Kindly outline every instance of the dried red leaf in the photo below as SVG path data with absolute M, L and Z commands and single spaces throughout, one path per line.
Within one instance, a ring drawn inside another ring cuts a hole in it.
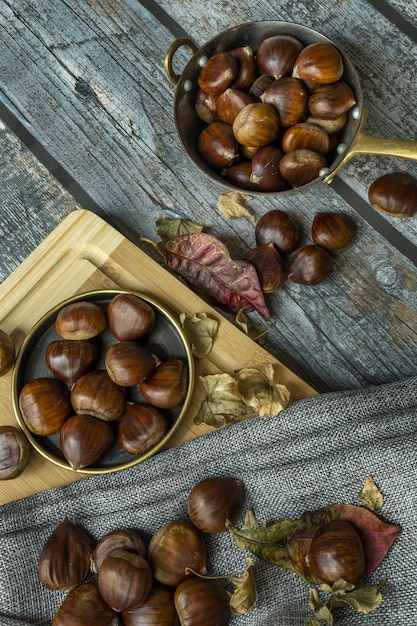
M 249 263 L 245 261 L 236 261 L 232 259 L 226 246 L 217 238 L 206 233 L 194 232 L 161 242 L 156 246 L 163 255 L 169 268 L 180 275 L 191 284 L 202 290 L 220 304 L 232 311 L 237 312 L 241 309 L 248 311 L 256 310 L 263 318 L 268 319 L 270 315 L 266 305 L 255 268 Z

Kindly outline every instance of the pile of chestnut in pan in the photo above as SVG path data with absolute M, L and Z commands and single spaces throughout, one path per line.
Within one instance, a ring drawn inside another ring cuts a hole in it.
M 343 79 L 344 65 L 341 54 L 331 43 L 322 42 L 305 45 L 292 35 L 274 35 L 263 40 L 255 54 L 249 45 L 214 54 L 200 70 L 195 108 L 197 115 L 208 124 L 199 135 L 197 147 L 200 154 L 209 166 L 223 175 L 228 181 L 244 189 L 271 192 L 300 187 L 315 179 L 328 164 L 326 158 L 339 144 L 343 127 L 347 121 L 347 113 L 356 102 L 351 86 Z
M 119 293 L 111 299 L 106 311 L 97 304 L 88 300 L 70 303 L 60 309 L 55 320 L 55 329 L 60 338 L 47 346 L 45 356 L 47 365 L 53 376 L 33 379 L 25 384 L 19 393 L 19 405 L 22 416 L 29 430 L 37 436 L 49 436 L 59 432 L 61 452 L 72 468 L 79 469 L 90 466 L 102 457 L 113 445 L 116 438 L 121 448 L 133 455 L 141 455 L 157 444 L 170 429 L 170 421 L 166 411 L 179 406 L 185 398 L 188 385 L 188 367 L 182 359 L 175 356 L 158 357 L 144 340 L 150 337 L 156 321 L 155 309 L 147 302 L 134 294 Z M 98 367 L 101 351 L 100 336 L 108 328 L 117 341 L 105 350 L 105 368 Z M 129 391 L 137 386 L 143 400 L 137 402 L 129 401 Z

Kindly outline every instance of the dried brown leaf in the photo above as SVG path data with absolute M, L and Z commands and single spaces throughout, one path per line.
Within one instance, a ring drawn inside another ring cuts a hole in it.
M 245 201 L 252 199 L 250 195 L 235 191 L 229 191 L 219 196 L 217 205 L 219 210 L 227 219 L 239 217 L 248 217 L 254 222 L 254 217 L 246 205 Z
M 242 398 L 246 403 L 253 407 L 256 412 L 261 416 L 274 416 L 287 407 L 290 400 L 290 393 L 286 386 L 278 383 L 274 383 L 274 368 L 272 364 L 268 364 L 257 368 L 244 368 L 237 373 L 236 378 L 239 391 Z
M 365 479 L 364 484 L 362 489 L 358 495 L 359 499 L 371 510 L 377 512 L 382 508 L 384 501 L 383 496 L 376 485 L 372 476 L 368 475 Z
M 261 324 L 254 323 L 244 311 L 242 308 L 237 314 L 235 318 L 235 325 L 250 338 L 255 341 L 260 345 L 265 345 L 267 336 L 268 329 L 264 328 Z
M 232 614 L 245 614 L 253 610 L 256 599 L 256 589 L 253 568 L 253 563 L 252 559 L 248 558 L 246 560 L 248 566 L 246 571 L 241 576 L 232 576 L 231 581 L 236 588 L 231 597 L 230 602 L 230 606 Z
M 197 358 L 203 358 L 209 354 L 212 348 L 214 339 L 217 333 L 219 322 L 202 312 L 194 314 L 192 317 L 187 317 L 185 313 L 180 314 L 180 322 L 190 343 L 193 355 Z
M 222 427 L 232 422 L 255 414 L 253 409 L 250 405 L 246 404 L 239 394 L 235 378 L 225 373 L 221 374 L 208 375 L 200 378 L 204 388 L 205 394 L 205 399 L 202 403 L 199 412 L 193 421 L 196 424 L 206 423 L 217 428 Z
M 195 232 L 202 232 L 203 226 L 191 220 L 185 219 L 165 217 L 157 220 L 156 225 L 157 233 L 161 240 L 168 240 L 180 235 L 184 235 Z

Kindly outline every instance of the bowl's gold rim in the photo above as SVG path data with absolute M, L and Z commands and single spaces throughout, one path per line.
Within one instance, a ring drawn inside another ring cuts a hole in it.
M 194 389 L 195 375 L 195 367 L 193 354 L 187 337 L 175 313 L 170 310 L 163 304 L 152 296 L 135 290 L 121 289 L 106 289 L 104 290 L 94 290 L 77 294 L 66 299 L 53 307 L 38 320 L 26 336 L 19 350 L 12 375 L 12 399 L 14 412 L 18 423 L 32 447 L 43 457 L 54 464 L 62 468 L 78 474 L 96 475 L 113 473 L 136 466 L 157 453 L 166 445 L 182 422 L 190 405 Z M 84 468 L 74 469 L 67 463 L 44 449 L 36 437 L 29 429 L 24 420 L 19 407 L 19 395 L 17 384 L 21 362 L 25 355 L 25 351 L 33 336 L 43 324 L 63 307 L 74 302 L 96 297 L 115 296 L 119 294 L 130 294 L 141 298 L 157 309 L 161 314 L 165 316 L 178 332 L 186 352 L 188 368 L 188 389 L 180 412 L 173 425 L 162 439 L 154 446 L 142 455 L 135 457 L 130 461 L 116 466 L 102 467 L 89 466 Z

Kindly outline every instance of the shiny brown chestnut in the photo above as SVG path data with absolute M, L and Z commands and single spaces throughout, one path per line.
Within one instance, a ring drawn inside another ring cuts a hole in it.
M 155 582 L 147 599 L 142 605 L 131 611 L 126 611 L 122 613 L 122 618 L 123 626 L 174 626 L 178 624 L 177 619 L 177 614 L 174 602 L 174 590 L 162 584 Z
M 288 183 L 283 177 L 280 171 L 280 161 L 284 154 L 280 147 L 274 145 L 260 146 L 250 161 L 252 170 L 250 178 L 250 182 L 254 183 L 257 188 L 263 191 L 282 191 L 288 188 Z
M 236 117 L 233 123 L 233 133 L 239 143 L 248 146 L 262 146 L 271 143 L 278 135 L 280 127 L 280 121 L 278 113 L 272 105 L 262 102 L 255 102 L 245 106 Z
M 331 84 L 321 85 L 316 88 L 310 96 L 308 102 L 308 108 L 313 117 L 324 119 L 338 119 L 349 111 L 354 105 L 356 101 L 353 91 L 346 81 L 338 81 Z
M 216 109 L 219 119 L 224 122 L 232 125 L 239 112 L 248 104 L 255 102 L 255 98 L 245 91 L 235 88 L 228 88 L 223 93 L 218 96 L 216 104 Z
M 55 329 L 58 335 L 64 339 L 90 339 L 100 334 L 105 328 L 107 324 L 106 314 L 101 307 L 94 303 L 89 301 L 79 301 L 68 304 L 60 309 L 55 320 Z
M 252 165 L 250 159 L 242 159 L 233 165 L 229 167 L 222 170 L 221 175 L 227 180 L 231 182 L 244 189 L 251 190 L 258 190 L 258 185 L 251 181 L 252 169 Z
M 11 336 L 7 333 L 4 330 L 0 329 L 0 377 L 4 376 L 7 373 L 12 369 L 15 359 L 15 347 L 14 342 Z
M 198 482 L 189 493 L 187 503 L 189 516 L 194 525 L 201 531 L 207 533 L 219 533 L 227 530 L 227 523 L 234 525 L 238 520 L 242 512 L 244 503 L 244 486 L 242 481 L 228 476 L 212 476 Z
M 293 282 L 304 285 L 316 285 L 322 282 L 333 270 L 333 260 L 330 254 L 323 248 L 314 244 L 307 244 L 297 249 L 288 267 L 288 279 Z
M 319 175 L 322 169 L 326 167 L 327 163 L 325 157 L 321 154 L 312 150 L 306 149 L 297 149 L 284 154 L 280 162 L 280 170 L 281 174 L 286 181 L 295 188 L 300 187 L 316 179 Z
M 90 570 L 90 558 L 94 550 L 95 542 L 83 528 L 70 521 L 66 515 L 46 541 L 39 558 L 38 567 L 38 574 L 41 584 L 45 587 L 52 590 L 64 590 L 80 584 L 88 577 Z
M 231 49 L 227 52 L 238 61 L 238 71 L 231 86 L 236 89 L 243 89 L 248 90 L 251 86 L 256 78 L 257 74 L 257 67 L 253 50 L 250 46 L 243 46 L 241 47 Z
M 118 341 L 126 341 L 137 340 L 149 335 L 155 325 L 156 317 L 155 311 L 151 305 L 140 297 L 133 294 L 125 294 L 121 293 L 112 298 L 108 306 L 107 313 L 109 326 L 111 331 Z
M 304 46 L 302 42 L 294 36 L 282 34 L 278 34 L 263 39 L 258 48 L 256 56 L 256 62 L 261 73 L 272 76 L 276 79 L 292 73 L 294 63 L 298 55 Z
M 195 110 L 199 118 L 208 124 L 209 124 L 215 121 L 220 121 L 217 113 L 216 106 L 218 96 L 214 96 L 213 94 L 208 94 L 202 90 L 200 88 L 197 93 L 195 106 Z
M 285 268 L 283 259 L 278 250 L 272 242 L 252 249 L 247 253 L 246 258 L 255 268 L 258 276 L 262 291 L 267 294 L 272 293 L 280 289 L 284 282 L 285 278 Z
M 135 385 L 146 379 L 160 364 L 160 359 L 145 345 L 135 341 L 121 341 L 108 348 L 105 355 L 105 366 L 108 374 L 114 383 L 123 387 L 127 387 Z
M 319 212 L 314 216 L 312 226 L 312 238 L 314 243 L 333 253 L 338 253 L 346 249 L 353 241 L 356 231 L 356 221 L 349 215 L 344 213 L 330 212 Z
M 230 604 L 230 596 L 226 589 L 219 584 L 211 580 L 207 580 L 195 577 L 182 581 L 175 590 L 174 600 L 181 626 L 225 626 L 228 622 L 231 615 Z
M 86 582 L 70 590 L 55 614 L 53 619 L 52 626 L 119 626 L 119 620 L 118 616 L 107 604 L 102 597 L 95 582 Z
M 147 548 L 145 542 L 136 530 L 129 528 L 118 528 L 110 531 L 98 542 L 91 557 L 91 568 L 93 572 L 98 573 L 103 562 L 110 552 L 117 549 L 121 549 L 138 554 L 146 559 L 147 555 Z
M 263 215 L 258 221 L 255 227 L 255 237 L 257 246 L 267 245 L 271 243 L 274 244 L 281 254 L 285 255 L 293 251 L 299 244 L 301 236 L 301 228 L 297 221 L 287 212 L 277 209 L 272 209 Z
M 338 81 L 343 76 L 344 66 L 342 56 L 335 46 L 330 43 L 324 42 L 317 42 L 308 45 L 303 48 L 298 55 L 295 61 L 292 75 L 308 82 L 324 84 L 331 83 Z
M 273 77 L 266 74 L 262 74 L 258 76 L 249 89 L 249 93 L 259 99 L 269 85 L 274 81 Z
M 120 446 L 131 454 L 136 455 L 144 454 L 148 450 L 157 445 L 168 431 L 169 427 L 169 422 L 167 418 L 157 407 L 142 403 L 133 403 L 128 405 L 125 411 L 119 419 L 117 435 Z
M 374 208 L 390 216 L 402 218 L 412 216 L 417 210 L 417 182 L 415 178 L 406 172 L 399 171 L 386 174 L 381 176 L 372 183 L 368 191 L 368 197 L 371 204 Z
M 207 62 L 201 69 L 198 80 L 198 84 L 201 89 L 207 93 L 215 95 L 219 95 L 232 84 L 238 72 L 238 62 L 235 57 L 227 52 L 218 52 L 209 58 Z
M 100 354 L 100 347 L 95 338 L 91 339 L 79 340 L 57 340 L 50 343 L 47 347 L 45 353 L 45 358 L 47 366 L 54 376 L 59 380 L 63 382 L 69 387 L 80 377 L 89 371 L 93 370 L 98 362 Z
M 154 369 L 146 379 L 139 383 L 139 389 L 146 402 L 161 409 L 171 409 L 180 405 L 184 400 L 187 392 L 188 376 L 187 366 L 182 359 L 172 356 L 167 356 L 162 359 L 158 367 Z
M 8 480 L 18 477 L 24 470 L 29 462 L 31 451 L 28 441 L 22 431 L 17 427 L 10 425 L 2 425 L 0 428 L 0 480 Z
M 356 585 L 365 572 L 365 559 L 363 547 L 360 537 L 353 525 L 345 521 L 333 521 L 323 525 L 315 534 L 308 550 L 307 561 L 312 571 L 324 583 L 332 584 L 341 579 Z
M 71 405 L 69 392 L 65 384 L 57 379 L 41 377 L 28 382 L 22 388 L 19 395 L 19 406 L 22 417 L 27 427 L 32 433 L 42 436 L 48 436 L 58 432 L 66 420 L 74 413 Z
M 125 409 L 127 398 L 125 389 L 112 381 L 106 370 L 95 370 L 84 375 L 76 381 L 71 390 L 71 403 L 73 408 L 76 413 L 87 414 L 105 421 L 112 421 L 120 417 Z
M 210 124 L 202 130 L 198 138 L 197 147 L 198 152 L 202 157 L 213 169 L 220 170 L 229 166 L 236 162 L 239 157 L 239 146 L 231 126 L 225 122 L 217 121 Z
M 325 155 L 329 152 L 330 146 L 330 139 L 328 133 L 321 127 L 313 123 L 301 122 L 287 129 L 283 135 L 281 144 L 284 152 L 287 153 L 299 149 L 307 149 L 312 150 L 320 154 Z
M 189 568 L 198 574 L 205 574 L 207 557 L 203 535 L 191 521 L 182 519 L 168 522 L 157 530 L 152 536 L 148 548 L 148 559 L 151 565 L 154 577 L 158 582 L 171 586 L 176 586 L 187 577 L 186 569 Z
M 60 432 L 60 447 L 63 454 L 72 469 L 76 470 L 84 468 L 92 465 L 106 453 L 112 445 L 114 438 L 114 432 L 109 423 L 89 415 L 76 414 L 70 417 L 62 426 Z
M 121 549 L 117 549 L 109 553 L 103 561 L 98 574 L 97 582 L 100 593 L 109 606 L 114 610 L 119 612 L 132 610 L 140 606 L 145 602 L 151 591 L 153 580 L 151 569 L 148 563 L 143 557 L 138 554 Z
M 268 86 L 260 97 L 262 102 L 272 105 L 278 112 L 281 126 L 287 128 L 304 121 L 308 111 L 308 102 L 309 94 L 306 86 L 301 80 L 289 76 L 285 76 L 274 81 Z

